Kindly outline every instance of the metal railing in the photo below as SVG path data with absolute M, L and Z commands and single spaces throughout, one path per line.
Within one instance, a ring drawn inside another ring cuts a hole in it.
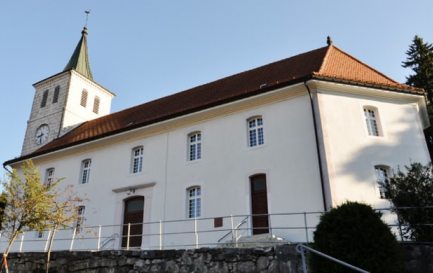
M 339 264 L 350 269 L 363 273 L 369 273 L 369 272 L 358 267 L 352 265 L 343 261 L 328 255 L 322 252 L 316 250 L 310 247 L 306 246 L 302 244 L 298 244 L 296 247 L 296 251 L 301 254 L 302 265 L 302 269 L 304 273 L 308 273 L 307 264 L 305 256 L 305 252 L 308 251 L 331 261 Z
M 231 247 L 246 246 L 256 244 L 256 240 L 247 240 L 254 234 L 266 232 L 270 235 L 267 242 L 266 238 L 259 243 L 263 246 L 267 244 L 271 246 L 279 243 L 309 243 L 323 212 L 295 212 L 291 213 L 279 213 L 255 215 L 234 215 L 218 217 L 221 221 L 221 225 L 215 225 L 215 217 L 159 221 L 120 225 L 110 225 L 82 226 L 78 229 L 74 228 L 69 228 L 56 231 L 53 246 L 53 251 L 66 250 L 72 251 L 76 250 L 131 249 L 167 249 L 213 247 Z M 42 239 L 37 236 L 38 232 L 28 231 L 21 235 L 14 244 L 11 252 L 38 251 L 47 251 L 48 241 L 51 231 L 44 231 Z M 404 227 L 400 222 L 398 217 L 389 209 L 377 209 L 382 212 L 382 217 L 400 241 L 406 240 L 402 231 Z M 268 220 L 268 226 L 253 226 L 253 217 L 265 216 Z M 0 250 L 5 249 L 7 241 L 5 237 L 1 235 L 0 244 Z M 433 222 L 423 224 L 433 226 Z M 140 232 L 133 232 L 138 228 Z

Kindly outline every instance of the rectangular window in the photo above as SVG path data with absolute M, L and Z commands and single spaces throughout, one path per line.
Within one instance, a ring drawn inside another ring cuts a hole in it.
M 46 170 L 45 177 L 45 181 L 44 179 L 45 184 L 50 185 L 54 180 L 54 176 L 55 170 L 54 168 L 50 168 Z
M 85 159 L 87 160 L 83 160 L 81 165 L 81 169 L 80 182 L 81 184 L 85 184 L 89 182 L 90 174 L 91 163 L 91 159 Z
M 262 145 L 264 144 L 264 136 L 263 119 L 260 117 L 256 117 L 254 118 L 250 118 L 247 123 L 248 125 L 248 146 L 251 147 Z
M 379 133 L 377 115 L 376 110 L 371 108 L 364 108 L 364 114 L 366 122 L 366 125 L 368 130 L 368 134 L 371 136 L 379 136 Z
M 201 140 L 202 142 L 201 133 L 199 132 L 195 132 L 188 135 L 189 156 L 188 154 L 188 156 L 190 161 L 192 161 L 197 160 L 201 158 Z
M 49 90 L 45 90 L 43 93 L 41 104 L 40 108 L 41 106 L 41 108 L 45 107 L 47 102 L 48 96 L 48 94 Z
M 86 107 L 87 105 L 88 92 L 85 90 L 83 90 L 82 93 L 80 103 L 81 106 Z
M 385 199 L 388 198 L 387 192 L 386 190 L 386 186 L 385 186 L 388 181 L 389 178 L 390 168 L 386 166 L 375 166 L 376 179 L 378 188 L 379 196 L 381 199 Z
M 134 148 L 132 151 L 132 157 L 131 172 L 134 173 L 138 173 L 142 172 L 143 158 L 143 146 L 141 146 Z
M 85 210 L 85 206 L 79 206 L 77 209 L 77 219 L 75 227 L 76 229 L 76 234 L 80 233 L 82 230 L 84 223 L 85 218 L 84 217 Z
M 60 86 L 56 86 L 55 90 L 54 91 L 53 98 L 52 102 L 53 104 L 58 102 L 59 94 L 60 90 Z
M 196 218 L 201 216 L 201 188 L 198 186 L 190 188 L 189 188 L 187 192 L 188 198 L 188 218 Z
M 94 113 L 97 114 L 99 113 L 100 99 L 100 98 L 96 96 L 94 99 L 93 110 Z

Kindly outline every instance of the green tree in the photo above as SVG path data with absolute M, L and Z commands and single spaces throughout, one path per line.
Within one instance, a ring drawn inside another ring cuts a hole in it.
M 50 261 L 53 242 L 57 229 L 68 227 L 75 222 L 78 218 L 77 208 L 79 203 L 83 201 L 81 198 L 77 197 L 73 189 L 73 186 L 68 186 L 60 192 L 56 189 L 53 190 L 56 197 L 52 202 L 50 210 L 50 215 L 48 219 L 48 227 L 52 229 L 52 232 L 50 232 L 48 249 L 47 254 L 46 273 L 49 273 Z
M 8 244 L 3 254 L 2 266 L 8 273 L 7 257 L 12 246 L 18 235 L 28 230 L 36 230 L 41 231 L 47 228 L 50 215 L 52 201 L 55 197 L 50 190 L 57 184 L 46 185 L 42 184 L 39 173 L 31 161 L 27 161 L 23 164 L 22 171 L 22 175 L 18 174 L 17 170 L 13 170 L 8 176 L 7 181 L 3 183 L 4 192 L 6 201 L 6 205 L 4 209 L 3 222 L 3 234 L 8 235 Z
M 381 215 L 373 210 L 371 206 L 364 204 L 353 202 L 347 202 L 329 211 L 322 216 L 314 234 L 314 248 L 324 253 L 370 272 L 393 273 L 403 272 L 401 255 L 399 246 L 394 236 L 387 225 L 380 220 Z M 352 273 L 354 271 L 334 262 L 331 262 L 319 256 L 312 254 L 311 259 L 312 272 Z
M 8 175 L 8 179 L 3 183 L 5 200 L 5 205 L 3 217 L 3 234 L 8 235 L 8 246 L 3 254 L 2 265 L 6 272 L 9 272 L 7 258 L 12 245 L 18 236 L 24 232 L 32 230 L 41 231 L 49 229 L 53 230 L 49 239 L 50 247 L 47 256 L 47 265 L 46 269 L 48 273 L 49 266 L 51 247 L 55 232 L 58 228 L 67 226 L 76 219 L 76 206 L 81 200 L 74 195 L 72 189 L 68 188 L 60 190 L 56 188 L 60 181 L 59 180 L 46 184 L 42 183 L 39 172 L 31 161 L 25 161 L 22 166 L 20 175 L 15 169 Z
M 404 236 L 413 240 L 428 242 L 433 242 L 433 167 L 431 163 L 424 165 L 420 163 L 413 163 L 406 167 L 404 172 L 399 169 L 397 173 L 387 181 L 384 185 L 387 191 L 387 195 L 394 205 L 394 210 L 397 214 L 402 224 L 402 231 Z
M 408 76 L 406 83 L 411 86 L 415 87 L 422 88 L 427 92 L 427 96 L 429 104 L 432 104 L 433 100 L 433 45 L 426 42 L 424 42 L 422 38 L 416 35 L 413 39 L 412 43 L 406 53 L 407 56 L 406 61 L 401 62 L 404 68 L 409 68 L 413 70 L 414 74 Z

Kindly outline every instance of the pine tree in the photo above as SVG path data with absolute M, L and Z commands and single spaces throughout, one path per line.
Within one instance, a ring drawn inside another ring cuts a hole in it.
M 416 35 L 413 40 L 406 53 L 407 57 L 406 61 L 402 62 L 402 66 L 405 68 L 409 68 L 413 70 L 414 74 L 408 76 L 406 83 L 407 84 L 414 87 L 422 88 L 426 91 L 427 95 L 428 103 L 431 105 L 433 102 L 433 45 L 426 42 L 424 42 L 422 38 Z

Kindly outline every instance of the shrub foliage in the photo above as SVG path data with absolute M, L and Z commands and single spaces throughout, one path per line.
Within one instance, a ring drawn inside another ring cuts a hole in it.
M 382 222 L 380 218 L 380 213 L 375 212 L 371 206 L 354 202 L 347 202 L 333 209 L 322 216 L 319 224 L 314 234 L 314 242 L 313 247 L 317 250 L 370 272 L 393 273 L 402 272 L 402 266 L 400 250 L 399 246 L 394 236 L 387 225 Z M 325 272 L 340 273 L 345 272 L 349 273 L 354 271 L 336 263 L 327 260 L 314 254 L 311 254 L 311 262 L 312 272 Z

